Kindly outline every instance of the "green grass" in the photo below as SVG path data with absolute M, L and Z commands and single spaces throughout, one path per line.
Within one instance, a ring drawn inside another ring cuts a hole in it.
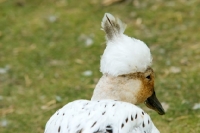
M 76 0 L 54 0 L 42 1 L 36 0 L 32 1 L 24 0 L 0 0 L 0 68 L 8 68 L 7 72 L 0 75 L 0 133 L 11 133 L 15 132 L 22 133 L 30 133 L 43 132 L 46 122 L 55 111 L 67 103 L 76 99 L 90 99 L 94 87 L 101 75 L 99 71 L 99 59 L 105 47 L 104 33 L 100 29 L 100 22 L 105 12 L 109 12 L 123 20 L 127 25 L 126 34 L 145 41 L 151 49 L 154 60 L 153 67 L 156 73 L 156 79 L 155 84 L 158 98 L 169 105 L 169 108 L 164 116 L 159 116 L 156 112 L 147 110 L 143 104 L 142 106 L 150 115 L 155 124 L 162 133 L 195 133 L 200 132 L 200 110 L 193 110 L 193 105 L 200 102 L 200 36 L 200 29 L 199 25 L 200 21 L 200 2 L 197 0 L 192 0 L 188 1 L 184 0 L 172 0 L 168 1 L 160 0 L 152 1 L 144 0 L 137 5 L 133 5 L 131 1 L 116 4 L 106 7 L 102 6 L 100 1 L 96 0 L 74 1 Z M 80 38 L 81 35 L 89 36 L 94 40 L 93 45 L 89 46 L 85 46 L 84 42 Z M 87 70 L 93 71 L 92 76 L 85 77 L 82 73 Z M 173 67 L 177 68 L 182 71 L 175 73 L 172 71 Z M 56 18 L 56 22 L 50 22 L 48 17 Z

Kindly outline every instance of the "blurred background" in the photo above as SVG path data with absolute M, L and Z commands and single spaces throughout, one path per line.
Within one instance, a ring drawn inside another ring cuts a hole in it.
M 69 102 L 78 99 L 90 99 L 95 85 L 102 74 L 99 71 L 99 67 L 100 57 L 104 50 L 105 46 L 104 32 L 100 28 L 101 21 L 105 12 L 108 12 L 119 18 L 128 25 L 125 34 L 144 41 L 150 47 L 153 58 L 153 68 L 156 74 L 155 85 L 157 96 L 162 103 L 166 111 L 166 115 L 160 116 L 154 111 L 147 109 L 144 105 L 140 105 L 151 117 L 155 124 L 162 133 L 195 133 L 200 132 L 200 27 L 200 0 L 156 0 L 152 1 L 146 0 L 126 0 L 122 1 L 118 0 L 78 0 L 0 0 L 0 133 L 36 133 L 43 132 L 47 121 L 54 112 Z

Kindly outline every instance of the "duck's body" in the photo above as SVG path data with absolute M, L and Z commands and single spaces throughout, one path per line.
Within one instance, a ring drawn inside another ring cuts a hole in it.
M 131 38 L 123 34 L 125 26 L 119 19 L 115 19 L 111 14 L 105 14 L 102 23 L 102 29 L 106 32 L 107 42 L 107 46 L 101 59 L 101 66 L 100 68 L 103 75 L 96 86 L 92 97 L 91 101 L 85 100 L 80 100 L 69 103 L 55 113 L 46 124 L 45 133 L 159 133 L 148 115 L 140 108 L 134 105 L 145 102 L 147 106 L 155 110 L 160 114 L 165 114 L 162 106 L 156 97 L 154 89 L 154 72 L 150 67 L 152 59 L 151 56 L 150 51 L 146 44 L 139 40 Z
M 159 133 L 159 132 L 151 120 L 148 114 L 146 114 L 143 110 L 132 104 L 124 102 L 111 100 L 90 101 L 88 100 L 79 100 L 69 103 L 55 113 L 47 123 L 45 133 Z

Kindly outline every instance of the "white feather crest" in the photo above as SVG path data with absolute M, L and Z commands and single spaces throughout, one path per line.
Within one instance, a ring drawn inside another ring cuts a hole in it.
M 125 25 L 118 19 L 116 19 L 110 14 L 106 13 L 102 21 L 102 27 L 105 32 L 106 32 L 107 42 L 107 46 L 101 58 L 101 62 L 100 71 L 104 74 L 109 74 L 115 76 L 132 73 L 139 72 L 144 72 L 150 65 L 151 67 L 152 59 L 150 51 L 150 50 L 145 43 L 137 39 L 132 38 L 125 35 L 123 33 L 125 29 Z
M 106 32 L 106 36 L 108 40 L 112 40 L 114 38 L 120 36 L 118 35 L 122 35 L 126 28 L 126 25 L 123 23 L 122 23 L 120 19 L 116 18 L 110 14 L 109 13 L 105 13 L 105 14 L 102 21 L 101 25 L 103 30 Z

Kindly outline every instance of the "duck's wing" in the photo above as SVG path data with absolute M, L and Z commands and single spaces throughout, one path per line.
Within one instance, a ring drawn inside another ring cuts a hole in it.
M 159 132 L 151 120 L 148 114 L 147 114 L 141 109 L 134 105 L 127 103 L 118 101 L 110 100 L 91 101 L 85 100 L 80 100 L 69 103 L 55 113 L 49 120 L 46 125 L 45 133 L 159 133 Z

